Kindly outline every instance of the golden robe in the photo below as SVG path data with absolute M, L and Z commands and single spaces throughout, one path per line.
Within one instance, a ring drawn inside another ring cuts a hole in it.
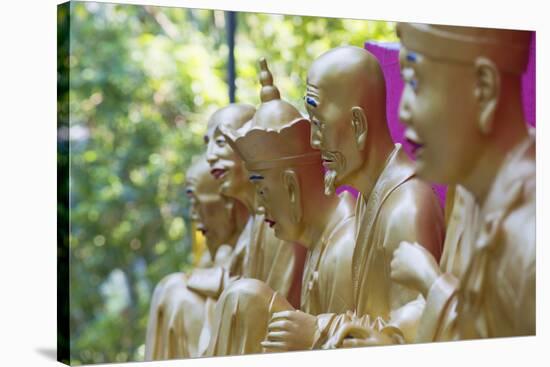
M 243 277 L 255 277 L 265 282 L 285 297 L 291 292 L 298 293 L 300 282 L 295 280 L 301 273 L 299 256 L 295 251 L 295 245 L 276 239 L 273 232 L 263 220 L 263 215 L 257 215 L 249 218 L 232 251 L 227 251 L 227 245 L 219 248 L 213 267 L 194 269 L 190 274 L 178 273 L 172 274 L 164 278 L 155 289 L 150 309 L 150 313 L 146 337 L 145 360 L 153 360 L 196 357 L 202 355 L 209 343 L 213 313 L 217 298 L 226 286 Z
M 379 324 L 390 325 L 407 341 L 412 341 L 416 333 L 416 329 L 424 307 L 424 300 L 419 294 L 391 280 L 390 276 L 393 253 L 402 241 L 416 242 L 423 245 L 439 260 L 444 236 L 444 221 L 443 212 L 438 200 L 431 187 L 415 177 L 412 163 L 401 148 L 401 144 L 397 144 L 387 160 L 385 166 L 368 198 L 359 195 L 356 211 L 357 234 L 353 263 L 353 280 L 354 304 L 345 315 L 325 315 L 326 321 L 322 336 L 316 343 L 316 347 L 333 348 L 334 337 L 339 334 L 340 328 L 351 321 L 358 324 L 371 322 L 377 319 Z
M 447 340 L 532 335 L 536 333 L 536 288 L 535 203 L 536 190 L 535 173 L 535 154 L 536 146 L 534 137 L 529 137 L 509 153 L 502 164 L 492 185 L 486 200 L 480 209 L 478 221 L 475 226 L 475 235 L 466 246 L 472 249 L 466 270 L 459 281 L 448 273 L 440 276 L 429 291 L 427 303 L 431 313 L 438 316 L 439 322 L 434 322 L 419 335 L 419 341 Z
M 351 271 L 355 231 L 354 226 L 353 199 L 349 193 L 342 193 L 340 202 L 323 231 L 320 241 L 312 247 L 308 253 L 302 280 L 301 303 L 301 310 L 312 315 L 323 313 L 340 313 L 350 308 L 354 302 L 351 286 Z M 265 283 L 251 279 L 244 279 L 234 283 L 224 290 L 216 306 L 211 342 L 206 355 L 211 356 L 257 353 L 262 351 L 261 342 L 266 338 L 268 323 L 273 313 L 285 310 L 295 310 L 292 306 L 279 292 L 275 291 Z

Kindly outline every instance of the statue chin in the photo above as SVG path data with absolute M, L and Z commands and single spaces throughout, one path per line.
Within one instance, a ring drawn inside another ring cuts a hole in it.
M 325 195 L 329 196 L 334 194 L 336 189 L 336 183 L 337 175 L 336 171 L 331 170 L 327 170 L 325 174 L 324 179 L 324 184 L 325 192 L 324 190 Z

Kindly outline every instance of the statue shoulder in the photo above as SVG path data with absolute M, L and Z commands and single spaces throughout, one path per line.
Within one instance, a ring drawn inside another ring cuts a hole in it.
M 380 212 L 380 221 L 387 234 L 386 243 L 394 250 L 401 241 L 416 242 L 424 246 L 435 256 L 439 258 L 444 237 L 445 229 L 444 213 L 438 198 L 430 185 L 413 176 L 394 190 L 385 201 Z

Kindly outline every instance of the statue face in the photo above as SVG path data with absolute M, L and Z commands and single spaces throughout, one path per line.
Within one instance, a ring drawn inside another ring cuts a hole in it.
M 296 205 L 301 205 L 301 202 L 293 203 L 291 199 L 296 199 L 299 195 L 293 195 L 292 189 L 289 190 L 288 184 L 284 182 L 283 177 L 284 173 L 280 168 L 250 173 L 250 181 L 254 183 L 256 189 L 258 204 L 264 208 L 265 220 L 274 231 L 276 237 L 282 240 L 289 241 L 295 241 L 299 239 L 300 231 L 300 220 L 293 220 L 296 216 Z M 294 189 L 298 190 L 300 189 L 294 186 Z
M 479 82 L 473 65 L 438 61 L 402 47 L 400 53 L 400 66 L 405 85 L 400 104 L 399 115 L 401 122 L 407 126 L 405 137 L 412 147 L 416 162 L 415 166 L 418 176 L 429 181 L 451 184 L 457 183 L 469 174 L 474 164 L 480 148 L 483 146 L 482 135 L 477 124 L 479 113 L 478 103 L 476 97 L 476 89 Z
M 346 179 L 353 173 L 359 169 L 362 163 L 363 157 L 357 144 L 353 128 L 351 110 L 353 106 L 338 105 L 323 97 L 324 95 L 323 89 L 317 87 L 308 81 L 307 93 L 305 99 L 305 105 L 308 112 L 311 124 L 311 135 L 310 142 L 312 147 L 321 151 L 323 163 L 325 170 L 325 194 L 333 194 L 336 187 L 346 183 Z
M 207 145 L 207 151 L 206 156 L 211 168 L 211 174 L 217 179 L 222 181 L 220 191 L 227 196 L 235 197 L 235 193 L 239 192 L 247 182 L 246 172 L 242 161 L 227 143 L 225 138 L 217 128 L 210 129 L 205 137 L 205 142 Z
M 214 256 L 219 246 L 228 243 L 235 229 L 235 224 L 232 217 L 233 209 L 232 203 L 216 192 L 203 192 L 202 188 L 188 185 L 186 192 L 191 204 L 191 219 L 196 222 L 197 229 L 202 232 L 206 239 L 206 244 L 212 256 Z

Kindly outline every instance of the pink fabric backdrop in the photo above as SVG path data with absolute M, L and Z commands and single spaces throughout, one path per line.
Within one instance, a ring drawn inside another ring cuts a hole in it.
M 411 149 L 404 139 L 404 126 L 399 122 L 398 115 L 398 107 L 404 84 L 400 76 L 400 71 L 398 58 L 399 48 L 399 44 L 395 43 L 386 43 L 366 42 L 364 46 L 370 52 L 377 57 L 382 67 L 386 81 L 387 99 L 387 116 L 389 128 L 394 141 L 402 144 L 406 152 L 412 157 L 411 153 Z M 533 33 L 531 44 L 529 61 L 527 69 L 522 79 L 522 91 L 524 114 L 526 122 L 535 128 L 536 104 L 536 39 L 534 31 Z M 434 189 L 437 193 L 441 201 L 444 206 L 446 188 L 442 185 L 433 185 Z M 344 190 L 357 194 L 356 190 L 350 187 L 343 186 L 337 189 L 337 193 Z

